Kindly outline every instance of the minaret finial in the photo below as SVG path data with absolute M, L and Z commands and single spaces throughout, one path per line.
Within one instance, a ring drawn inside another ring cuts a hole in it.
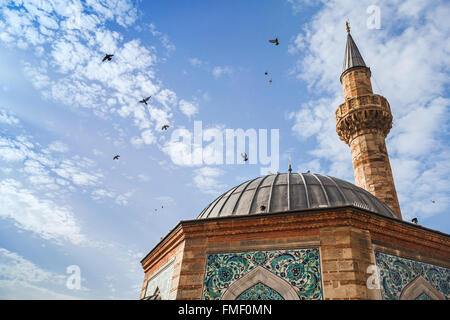
M 291 160 L 289 157 L 289 165 L 288 172 L 291 173 L 292 171 L 291 164 Z
M 346 27 L 347 33 L 350 33 L 350 28 L 349 23 L 350 22 L 346 21 Z

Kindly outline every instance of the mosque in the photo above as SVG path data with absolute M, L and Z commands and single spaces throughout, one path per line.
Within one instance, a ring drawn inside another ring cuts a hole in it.
M 337 134 L 350 148 L 354 168 L 355 184 L 323 174 L 286 172 L 268 175 L 244 182 L 221 195 L 204 209 L 195 220 L 180 221 L 141 261 L 145 274 L 140 299 L 187 300 L 353 300 L 357 299 L 372 300 L 433 300 L 450 298 L 450 235 L 403 220 L 396 191 L 385 141 L 392 126 L 392 115 L 387 98 L 372 92 L 371 71 L 366 65 L 351 35 L 347 23 L 347 38 L 343 71 L 340 78 L 343 87 L 344 101 L 335 112 Z

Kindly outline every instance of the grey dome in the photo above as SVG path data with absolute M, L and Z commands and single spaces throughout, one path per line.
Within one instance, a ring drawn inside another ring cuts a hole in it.
M 245 182 L 231 189 L 219 197 L 205 208 L 196 219 L 201 219 L 218 217 L 285 212 L 301 210 L 312 208 L 343 207 L 351 205 L 390 217 L 396 218 L 395 213 L 380 200 L 367 191 L 348 182 L 332 177 L 320 174 L 306 173 L 279 173 L 256 178 Z

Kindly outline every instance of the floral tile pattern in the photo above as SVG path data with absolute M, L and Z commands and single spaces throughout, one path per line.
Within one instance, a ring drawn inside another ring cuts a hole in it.
M 267 286 L 261 282 L 258 282 L 240 294 L 236 299 L 237 300 L 284 300 L 284 298 L 275 290 Z
M 450 269 L 445 268 L 408 259 L 390 255 L 379 252 L 375 252 L 376 263 L 379 270 L 382 298 L 385 300 L 398 300 L 403 290 L 408 284 L 419 276 L 421 276 L 448 299 L 450 298 L 449 284 L 450 282 Z M 426 298 L 419 295 L 420 299 Z
M 281 250 L 244 252 L 238 253 L 216 254 L 208 255 L 205 273 L 202 297 L 206 300 L 216 300 L 220 299 L 228 287 L 258 266 L 262 267 L 288 282 L 298 294 L 300 299 L 307 300 L 319 300 L 323 298 L 322 289 L 320 267 L 319 248 L 311 248 L 309 249 Z M 251 289 L 247 294 L 246 299 L 250 299 L 249 293 L 257 291 Z M 255 296 L 251 299 L 256 299 L 259 297 Z

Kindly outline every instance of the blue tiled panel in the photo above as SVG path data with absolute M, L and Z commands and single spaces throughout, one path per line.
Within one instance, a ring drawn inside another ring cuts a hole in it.
M 149 279 L 146 290 L 145 298 L 146 297 L 153 295 L 156 289 L 159 288 L 160 294 L 162 300 L 166 300 L 169 298 L 169 294 L 171 286 L 171 281 L 173 274 L 174 265 L 172 261 L 168 266 L 163 267 L 160 271 L 158 271 L 156 275 Z
M 240 294 L 236 299 L 237 300 L 284 300 L 282 296 L 275 290 L 267 286 L 261 282 L 258 282 Z
M 378 252 L 375 252 L 376 263 L 379 270 L 381 290 L 382 298 L 386 300 L 398 300 L 403 290 L 408 284 L 419 276 L 421 276 L 436 289 L 449 299 L 450 297 L 449 287 L 450 279 L 450 269 L 399 257 Z
M 228 287 L 258 266 L 262 267 L 288 282 L 298 294 L 300 299 L 307 300 L 319 300 L 323 298 L 320 269 L 320 257 L 318 248 L 312 248 L 308 249 L 259 251 L 219 254 L 214 254 L 208 255 L 203 287 L 202 297 L 206 300 L 216 300 L 220 299 Z

